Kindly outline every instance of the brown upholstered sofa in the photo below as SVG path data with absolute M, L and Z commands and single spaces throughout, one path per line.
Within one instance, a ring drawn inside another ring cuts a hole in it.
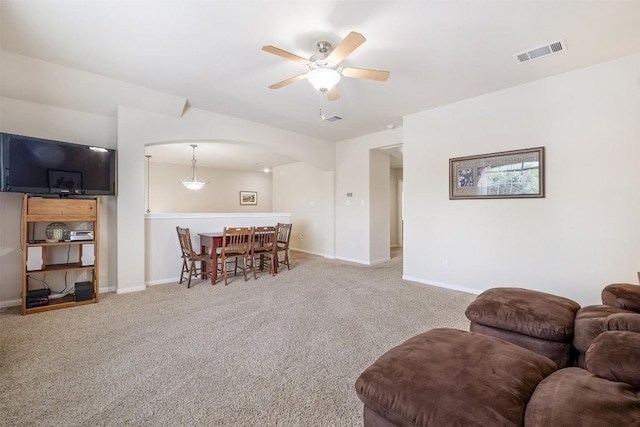
M 575 316 L 574 330 L 569 334 L 543 331 L 551 325 L 543 318 L 527 312 L 523 319 L 532 319 L 533 325 L 509 327 L 507 338 L 515 331 L 512 342 L 506 340 L 502 330 L 491 326 L 488 333 L 462 331 L 454 329 L 435 329 L 416 336 L 388 351 L 362 373 L 356 382 L 356 393 L 364 405 L 364 425 L 369 427 L 396 426 L 631 426 L 640 426 L 640 328 L 640 285 L 614 284 L 603 289 L 603 305 L 577 308 L 574 302 L 560 301 L 562 312 L 573 311 Z M 504 288 L 503 293 L 498 295 L 500 303 L 495 305 L 489 297 L 479 298 L 484 307 L 476 307 L 482 316 L 475 316 L 477 321 L 493 323 L 488 319 L 491 309 L 502 311 L 497 316 L 517 316 L 517 311 L 503 308 L 504 304 L 527 305 L 531 295 L 517 291 L 506 297 L 513 288 Z M 564 349 L 571 339 L 581 341 L 581 349 L 567 353 Z M 544 294 L 533 296 L 537 304 L 548 304 L 550 300 Z M 551 349 L 551 356 L 561 356 L 562 368 L 546 354 Z M 541 332 L 551 340 L 551 344 L 537 342 Z M 564 358 L 567 354 L 580 355 L 567 363 Z M 562 329 L 567 326 L 565 317 L 561 316 Z M 553 347 L 557 341 L 562 351 Z M 526 338 L 519 337 L 522 330 Z
M 574 331 L 573 345 L 577 353 L 577 365 L 585 368 L 585 355 L 595 338 L 605 331 L 630 331 L 640 333 L 640 286 L 629 284 L 612 284 L 605 287 L 602 292 L 602 304 L 583 307 L 577 313 L 574 324 Z

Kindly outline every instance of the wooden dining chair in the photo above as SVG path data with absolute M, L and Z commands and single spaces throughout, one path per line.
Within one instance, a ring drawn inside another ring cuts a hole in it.
M 190 288 L 191 282 L 194 276 L 200 275 L 202 279 L 206 279 L 207 270 L 211 272 L 212 264 L 211 254 L 205 253 L 198 253 L 193 248 L 189 228 L 182 228 L 178 226 L 176 228 L 181 249 L 182 265 L 179 284 L 182 284 L 185 279 L 185 275 L 189 275 L 186 277 L 188 285 L 187 287 Z M 198 267 L 198 263 L 200 263 L 200 267 Z
M 228 284 L 228 264 L 235 259 L 235 266 L 234 271 L 237 272 L 238 267 L 237 262 L 241 258 L 243 263 L 242 268 L 244 275 L 244 280 L 248 281 L 247 272 L 247 267 L 249 264 L 249 260 L 252 243 L 252 239 L 254 231 L 254 227 L 241 227 L 229 228 L 225 227 L 223 231 L 222 246 L 218 248 L 218 252 L 222 270 L 222 274 L 226 285 Z
M 278 223 L 276 227 L 277 232 L 276 249 L 276 253 L 275 258 L 276 264 L 275 268 L 276 272 L 280 264 L 285 264 L 290 271 L 289 250 L 289 243 L 291 235 L 292 224 L 288 223 Z M 279 253 L 283 253 L 282 260 L 280 260 Z
M 254 279 L 257 279 L 256 267 L 256 263 L 259 258 L 260 261 L 260 270 L 263 271 L 266 262 L 268 261 L 269 268 L 272 275 L 275 275 L 275 257 L 276 227 L 272 226 L 261 226 L 255 228 L 251 251 L 250 264 L 254 274 Z

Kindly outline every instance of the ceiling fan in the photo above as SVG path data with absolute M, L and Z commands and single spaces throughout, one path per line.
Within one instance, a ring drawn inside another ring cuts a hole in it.
M 302 57 L 270 45 L 261 47 L 263 51 L 306 65 L 310 70 L 306 73 L 300 74 L 269 86 L 270 89 L 277 89 L 301 80 L 306 79 L 319 91 L 327 94 L 327 97 L 331 102 L 340 98 L 336 85 L 342 76 L 351 78 L 366 79 L 380 81 L 386 81 L 389 77 L 391 72 L 376 70 L 347 67 L 341 67 L 340 64 L 345 58 L 366 41 L 365 37 L 356 32 L 350 32 L 335 48 L 328 41 L 319 41 L 316 45 L 318 52 L 308 59 Z

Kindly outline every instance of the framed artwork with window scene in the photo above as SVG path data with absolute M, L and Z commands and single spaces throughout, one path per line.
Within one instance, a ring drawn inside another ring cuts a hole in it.
M 449 159 L 449 196 L 450 200 L 471 199 L 516 198 L 545 198 L 545 183 L 544 176 L 545 168 L 544 147 L 533 148 L 454 158 Z

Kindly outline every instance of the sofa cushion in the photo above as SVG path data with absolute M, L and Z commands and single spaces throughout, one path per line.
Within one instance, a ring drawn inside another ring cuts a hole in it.
M 552 341 L 542 339 L 514 332 L 478 324 L 474 322 L 470 322 L 469 331 L 491 336 L 517 345 L 541 355 L 549 358 L 554 361 L 559 369 L 568 366 L 573 366 L 573 361 L 574 351 L 571 343 Z
M 603 304 L 618 307 L 637 312 L 640 312 L 640 286 L 631 284 L 621 283 L 616 284 L 610 284 L 604 288 L 601 295 Z
M 543 380 L 535 390 L 526 408 L 525 425 L 529 427 L 570 426 L 591 427 L 614 426 L 637 426 L 640 419 L 640 394 L 630 384 L 610 381 L 599 377 L 582 368 L 565 368 L 555 372 Z
M 581 305 L 569 299 L 537 291 L 518 288 L 492 288 L 480 294 L 466 309 L 465 314 L 469 320 L 476 323 L 551 341 L 564 342 L 571 340 L 574 332 L 574 318 Z
M 609 316 L 613 314 L 622 313 L 630 313 L 626 309 L 605 305 L 595 305 L 583 307 L 579 310 L 575 319 L 575 329 L 573 343 L 574 347 L 582 353 L 586 352 L 595 338 L 599 335 L 607 330 L 606 323 Z
M 355 385 L 357 395 L 366 406 L 383 417 L 399 425 L 424 426 L 443 426 L 454 425 L 477 426 L 521 426 L 526 405 L 537 384 L 544 378 L 556 370 L 555 364 L 549 359 L 515 345 L 492 337 L 454 329 L 434 329 L 410 339 L 387 352 L 361 374 Z
M 605 321 L 605 326 L 606 330 L 611 331 L 617 330 L 621 331 L 640 332 L 640 313 L 631 312 L 629 313 L 622 313 L 612 314 L 607 317 Z
M 599 377 L 614 381 L 624 382 L 630 384 L 640 391 L 640 334 L 635 332 L 619 331 L 609 331 L 601 334 L 595 339 L 586 354 L 586 365 L 588 370 Z

